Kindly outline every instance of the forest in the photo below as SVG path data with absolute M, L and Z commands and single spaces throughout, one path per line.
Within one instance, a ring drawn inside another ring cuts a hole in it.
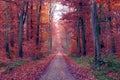
M 0 80 L 120 80 L 120 22 L 120 0 L 0 0 Z

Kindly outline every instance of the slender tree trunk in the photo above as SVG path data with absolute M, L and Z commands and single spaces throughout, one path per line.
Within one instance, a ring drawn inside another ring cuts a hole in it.
M 22 59 L 23 55 L 22 44 L 23 39 L 22 41 L 23 29 L 23 22 L 24 10 L 24 6 L 23 4 L 23 8 L 20 16 L 20 21 L 19 34 L 19 57 L 21 57 Z M 24 4 L 26 3 L 22 3 Z
M 66 41 L 66 53 L 68 53 L 69 44 L 68 37 L 67 29 L 64 27 L 65 29 Z
M 85 32 L 85 23 L 83 18 L 81 18 L 81 22 L 82 34 L 82 55 L 86 55 L 86 45 Z
M 14 32 L 13 28 L 14 26 L 12 24 L 11 28 L 11 32 L 12 30 L 10 42 L 11 47 L 14 47 Z
M 39 45 L 39 32 L 40 24 L 39 26 L 40 17 L 40 13 L 39 8 L 40 8 L 38 4 L 37 9 L 38 7 L 37 11 L 38 9 L 37 18 L 37 26 L 36 39 L 36 45 Z
M 29 17 L 28 10 L 29 2 L 26 2 L 25 10 L 26 8 L 25 12 L 24 17 L 25 15 L 24 19 L 24 23 L 26 24 L 25 28 L 26 26 L 26 40 L 29 41 L 29 28 L 28 24 L 29 26 L 28 21 Z
M 52 37 L 52 29 L 53 31 L 52 26 L 52 22 L 53 18 L 54 10 L 56 6 L 54 5 L 56 2 L 56 0 L 50 0 L 50 4 L 49 17 L 49 24 L 50 32 L 50 36 L 49 40 L 50 44 L 49 49 L 51 53 L 52 51 L 52 40 L 53 42 Z
M 97 23 L 97 9 L 96 2 L 95 2 L 92 0 L 92 25 L 93 37 L 95 49 L 95 64 L 96 66 L 100 66 L 100 42 L 98 30 Z
M 21 57 L 22 59 L 23 55 L 22 45 L 23 39 L 22 40 L 23 36 L 23 26 L 26 20 L 26 18 L 28 7 L 28 2 L 24 1 L 23 0 L 22 6 L 22 10 L 19 18 L 20 20 L 19 26 L 20 24 L 19 29 L 19 51 L 18 49 L 19 53 L 19 57 Z
M 49 26 L 50 32 L 49 43 L 50 43 L 49 48 L 50 53 L 52 50 L 52 7 L 53 9 L 52 5 L 52 1 L 50 1 L 50 5 L 49 18 Z
M 31 0 L 31 6 L 30 10 L 31 8 L 30 19 L 31 17 L 30 24 L 31 29 L 30 32 L 30 36 L 31 40 L 33 37 L 32 33 L 33 34 L 32 32 L 33 28 L 33 18 L 32 20 L 33 15 L 32 10 L 33 12 L 33 2 Z
M 87 55 L 86 54 L 85 46 L 86 48 L 85 43 L 85 28 L 84 21 L 82 17 L 79 17 L 78 21 L 77 32 L 78 32 L 77 39 L 78 48 L 79 54 L 82 52 L 83 55 Z M 80 14 L 82 11 L 83 7 L 83 3 L 81 1 L 79 4 L 78 14 Z M 81 27 L 82 29 L 82 46 L 81 48 L 80 39 L 80 26 L 83 26 Z M 81 49 L 82 49 L 83 50 L 81 50 Z
M 42 0 L 40 0 L 40 5 L 37 5 L 37 26 L 36 39 L 36 45 L 39 45 L 39 35 L 40 23 L 40 19 L 41 15 L 39 14 L 41 14 L 42 4 Z
M 22 44 L 22 40 L 23 28 L 23 19 L 22 15 L 23 17 L 23 12 L 20 17 L 20 21 L 19 34 L 19 57 L 21 57 L 22 59 L 23 55 Z
M 28 20 L 28 16 L 26 16 L 26 40 L 29 41 L 29 31 Z
M 10 17 L 12 20 L 10 22 L 11 25 L 10 30 L 11 30 L 10 37 L 10 46 L 13 47 L 14 47 L 14 42 L 15 44 L 14 37 L 14 26 L 15 28 L 13 21 L 14 23 L 14 13 L 11 11 L 13 11 L 12 7 L 10 8 L 11 14 L 10 12 Z M 12 4 L 9 5 L 12 6 Z
M 49 37 L 50 45 L 50 52 L 52 49 L 52 30 L 51 21 L 50 23 L 50 39 Z
M 110 2 L 109 0 L 108 5 L 109 17 L 108 21 L 109 20 L 110 29 L 111 41 L 111 53 L 114 54 L 116 53 L 115 43 L 114 34 L 113 36 L 113 31 L 112 18 L 110 12 L 111 14 L 111 9 Z
M 8 30 L 9 32 L 8 28 L 9 29 L 8 16 L 8 5 L 6 1 L 6 47 L 7 57 L 10 58 L 11 58 L 10 53 L 9 42 L 8 37 L 8 32 L 9 34 Z
M 81 21 L 80 17 L 78 20 L 77 31 L 77 40 L 78 52 L 79 55 L 82 55 L 80 54 L 81 52 L 80 40 L 80 19 Z

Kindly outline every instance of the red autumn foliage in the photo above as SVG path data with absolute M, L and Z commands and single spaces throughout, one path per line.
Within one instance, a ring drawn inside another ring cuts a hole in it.
M 0 38 L 1 36 L 0 43 L 0 62 L 10 62 L 10 60 L 13 60 L 19 58 L 17 57 L 22 57 L 26 58 L 31 57 L 38 57 L 38 56 L 42 57 L 49 53 L 52 53 L 52 49 L 54 51 L 62 51 L 68 53 L 68 54 L 78 56 L 76 55 L 81 55 L 82 51 L 84 51 L 89 55 L 93 56 L 96 50 L 94 46 L 94 41 L 93 36 L 94 38 L 92 27 L 92 21 L 91 17 L 92 9 L 91 5 L 92 1 L 95 1 L 97 10 L 96 12 L 97 16 L 95 16 L 96 24 L 100 31 L 98 31 L 100 39 L 100 55 L 101 53 L 103 57 L 107 54 L 112 53 L 117 54 L 117 57 L 119 60 L 120 56 L 120 4 L 120 0 L 33 0 L 0 0 Z M 32 80 L 43 72 L 50 62 L 52 60 L 53 56 L 43 61 L 37 61 L 34 65 L 34 62 L 30 62 L 14 70 L 10 73 L 5 75 L 0 75 L 0 79 L 15 79 L 19 80 L 23 79 L 25 80 L 29 79 Z M 95 80 L 93 76 L 88 75 L 85 69 L 79 66 L 71 60 L 68 57 L 64 56 L 67 62 L 70 67 L 71 71 L 78 80 L 83 79 L 88 79 Z M 53 15 L 55 6 L 51 3 L 55 3 L 58 4 L 58 1 L 65 8 L 67 5 L 68 9 L 69 10 L 64 13 L 62 13 L 62 16 L 60 20 L 56 21 L 52 21 L 53 17 L 57 17 Z M 58 28 L 56 28 L 56 23 L 58 23 Z M 56 29 L 60 29 L 60 33 L 58 30 L 58 33 Z M 52 47 L 53 49 L 50 48 Z

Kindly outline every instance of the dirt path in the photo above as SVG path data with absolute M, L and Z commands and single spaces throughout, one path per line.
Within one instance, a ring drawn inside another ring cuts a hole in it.
M 62 53 L 58 53 L 56 57 L 54 58 L 49 66 L 46 71 L 45 74 L 42 75 L 40 79 L 36 79 L 39 80 L 76 80 L 72 75 L 71 73 L 70 75 L 70 72 L 67 67 L 68 67 L 62 55 L 60 54 Z

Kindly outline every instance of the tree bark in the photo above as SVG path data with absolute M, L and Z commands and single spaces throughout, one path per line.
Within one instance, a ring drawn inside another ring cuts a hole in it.
M 30 29 L 31 27 L 30 34 L 30 39 L 34 38 L 33 37 L 33 32 L 32 34 L 33 28 L 33 21 L 32 16 L 33 18 L 33 11 L 32 13 L 33 7 L 33 2 L 31 0 L 31 5 L 30 10 L 31 8 L 30 17 Z
M 92 32 L 93 30 L 92 34 L 93 32 L 93 37 L 95 50 L 95 66 L 100 66 L 100 42 L 98 30 L 97 23 L 97 9 L 96 2 L 92 1 Z
M 36 45 L 39 45 L 39 33 L 40 29 L 39 31 L 40 27 L 40 19 L 41 15 L 39 14 L 41 14 L 42 4 L 42 0 L 40 0 L 40 5 L 37 5 L 37 26 L 36 39 Z
M 26 18 L 27 11 L 28 7 L 28 2 L 24 1 L 23 0 L 22 6 L 22 10 L 19 18 L 20 20 L 19 24 L 20 22 L 19 27 L 19 50 L 18 48 L 19 53 L 19 57 L 21 57 L 22 59 L 23 55 L 22 43 L 23 41 L 23 26 L 25 22 Z
M 78 50 L 78 54 L 81 55 L 81 51 L 80 40 L 80 19 L 81 21 L 80 17 L 78 20 L 77 31 L 77 44 Z
M 11 58 L 10 53 L 9 42 L 8 37 L 8 32 L 9 34 L 8 30 L 9 32 L 9 28 L 8 15 L 8 5 L 6 1 L 6 47 L 7 57 L 10 59 Z
M 82 34 L 82 55 L 84 55 L 85 57 L 86 53 L 86 45 L 85 32 L 85 23 L 83 18 L 81 18 L 81 22 Z
M 113 34 L 113 30 L 112 19 L 111 14 L 109 14 L 109 20 L 108 18 L 109 22 L 110 30 L 111 42 L 111 54 L 115 54 L 116 53 L 115 42 L 114 35 Z M 111 11 L 110 0 L 108 3 L 108 9 L 109 13 L 111 13 Z

